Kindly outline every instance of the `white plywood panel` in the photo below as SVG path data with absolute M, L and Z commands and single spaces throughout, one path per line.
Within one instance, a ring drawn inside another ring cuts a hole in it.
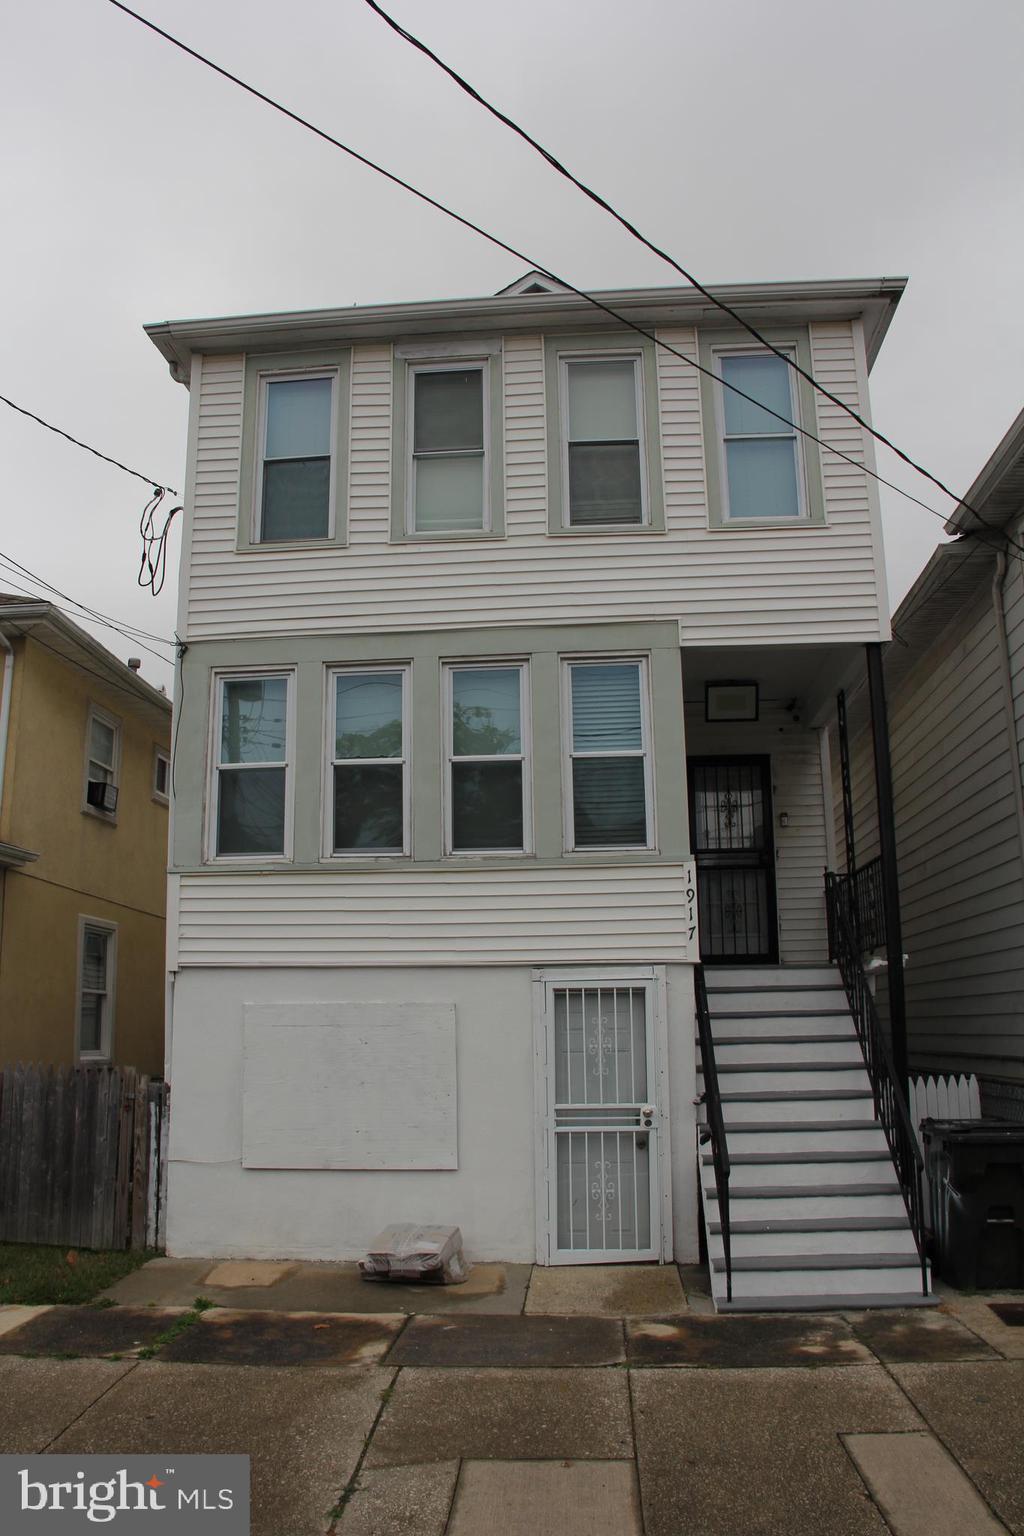
M 505 539 L 391 542 L 392 362 L 388 345 L 357 346 L 353 351 L 347 547 L 268 549 L 240 554 L 235 550 L 244 358 L 225 356 L 203 360 L 189 575 L 188 639 L 516 624 L 669 618 L 681 621 L 684 644 L 877 639 L 879 595 L 866 479 L 860 469 L 822 451 L 821 462 L 828 527 L 709 530 L 700 393 L 695 330 L 673 329 L 659 333 L 681 356 L 659 349 L 657 364 L 666 526 L 664 534 L 636 532 L 549 536 L 543 337 L 511 335 L 503 340 Z M 814 369 L 831 389 L 855 406 L 859 405 L 854 330 L 845 322 L 810 327 Z M 860 429 L 840 409 L 826 404 L 819 408 L 819 435 L 858 461 L 864 456 Z
M 455 1005 L 448 1003 L 365 1002 L 247 1004 L 244 1009 L 242 1164 L 246 1168 L 357 1169 L 377 1170 L 452 1169 L 458 1167 Z

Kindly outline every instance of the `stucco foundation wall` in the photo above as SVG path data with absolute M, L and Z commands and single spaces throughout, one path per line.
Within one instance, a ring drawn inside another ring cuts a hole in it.
M 398 1221 L 458 1224 L 471 1259 L 529 1262 L 536 1258 L 535 1184 L 534 1033 L 530 967 L 420 969 L 219 970 L 181 971 L 175 979 L 171 1057 L 171 1109 L 167 1252 L 176 1256 L 344 1259 L 359 1258 L 381 1226 Z M 243 1168 L 242 1162 L 243 1046 L 247 1003 L 455 1003 L 458 1165 L 457 1170 L 389 1171 Z M 693 1107 L 695 1076 L 692 968 L 684 965 L 667 969 L 674 1227 L 674 1255 L 685 1262 L 696 1257 L 698 1240 Z

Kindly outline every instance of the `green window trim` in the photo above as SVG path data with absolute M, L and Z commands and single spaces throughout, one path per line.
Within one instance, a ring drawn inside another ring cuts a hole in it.
M 563 336 L 549 335 L 544 337 L 548 484 L 548 533 L 554 536 L 581 537 L 617 537 L 665 532 L 665 521 L 656 348 L 654 341 L 634 333 L 610 332 Z M 639 395 L 643 418 L 639 425 L 645 518 L 641 523 L 570 525 L 563 453 L 567 443 L 562 380 L 562 360 L 595 360 L 599 356 L 612 360 L 618 357 L 637 358 L 641 372 Z
M 772 355 L 737 330 L 701 331 L 699 335 L 699 360 L 705 371 L 700 378 L 709 529 L 720 532 L 782 529 L 821 528 L 827 524 L 818 444 L 798 431 L 796 439 L 797 468 L 805 510 L 801 515 L 782 518 L 764 517 L 729 518 L 727 511 L 723 461 L 724 422 L 722 397 L 724 388 L 718 380 L 718 358 L 725 353 Z M 793 351 L 797 362 L 808 374 L 812 371 L 809 332 L 805 326 L 785 331 L 765 330 L 761 333 L 776 347 Z M 814 388 L 804 378 L 790 374 L 798 409 L 795 425 L 818 433 Z
M 464 347 L 447 340 L 434 351 L 425 345 L 395 346 L 393 364 L 391 520 L 391 543 L 430 543 L 505 538 L 504 442 L 503 429 L 504 386 L 501 344 L 467 341 Z M 485 421 L 484 480 L 485 491 L 484 526 L 478 529 L 415 530 L 412 525 L 411 488 L 411 400 L 415 372 L 457 368 L 460 363 L 481 370 L 484 380 Z
M 345 546 L 348 533 L 348 486 L 349 430 L 351 407 L 351 348 L 337 348 L 319 351 L 291 353 L 246 354 L 244 372 L 242 428 L 237 517 L 237 553 L 262 553 L 285 550 Z M 278 377 L 291 379 L 305 375 L 334 375 L 330 518 L 328 533 L 322 537 L 264 540 L 260 538 L 261 509 L 257 504 L 257 491 L 261 481 L 262 450 L 261 425 L 263 421 L 262 386 Z

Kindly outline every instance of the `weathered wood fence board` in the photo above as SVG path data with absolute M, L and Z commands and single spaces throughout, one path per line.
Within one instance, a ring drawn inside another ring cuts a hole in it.
M 163 1184 L 166 1142 L 167 1085 L 129 1069 L 88 1066 L 61 1068 L 19 1064 L 0 1068 L 0 1240 L 101 1248 L 160 1246 L 163 1234 Z

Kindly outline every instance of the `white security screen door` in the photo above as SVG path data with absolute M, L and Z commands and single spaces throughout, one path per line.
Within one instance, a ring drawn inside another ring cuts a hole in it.
M 594 980 L 543 982 L 543 1023 L 539 1040 L 544 1126 L 544 1166 L 542 1258 L 554 1265 L 658 1259 L 662 1256 L 660 1106 L 657 1036 L 657 990 L 652 980 Z

